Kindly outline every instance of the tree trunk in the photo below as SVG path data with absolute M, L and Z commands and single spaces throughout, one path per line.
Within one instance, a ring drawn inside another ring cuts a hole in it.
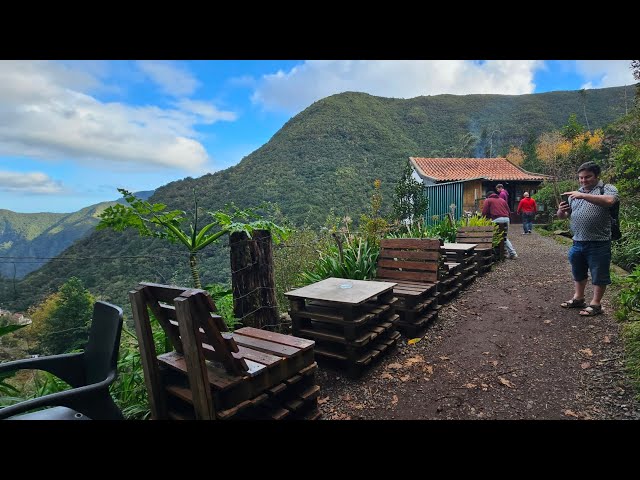
M 199 273 L 197 267 L 197 259 L 195 254 L 191 253 L 190 254 L 189 259 L 190 269 L 195 288 L 202 289 L 201 281 L 199 275 Z
M 276 303 L 271 234 L 266 230 L 255 230 L 250 240 L 245 232 L 233 232 L 230 237 L 230 254 L 232 277 L 232 286 L 234 301 L 234 314 L 246 326 L 272 329 L 277 327 L 278 321 Z

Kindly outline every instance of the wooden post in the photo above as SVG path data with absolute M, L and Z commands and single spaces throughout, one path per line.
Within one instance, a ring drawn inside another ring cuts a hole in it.
M 270 330 L 276 327 L 278 322 L 276 303 L 271 234 L 266 230 L 254 230 L 252 240 L 243 232 L 232 233 L 230 237 L 230 254 L 232 278 L 232 287 L 234 299 L 234 315 L 242 321 L 243 325 L 261 329 L 269 326 Z

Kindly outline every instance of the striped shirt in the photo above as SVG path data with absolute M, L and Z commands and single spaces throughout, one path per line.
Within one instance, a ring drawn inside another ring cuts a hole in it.
M 571 208 L 570 227 L 573 233 L 573 241 L 606 241 L 611 240 L 611 219 L 608 207 L 599 206 L 582 199 L 570 199 L 569 204 Z M 597 195 L 603 194 L 613 196 L 619 201 L 618 191 L 613 185 L 605 184 L 600 180 L 596 186 L 590 192 L 586 192 L 583 187 L 579 188 L 579 192 Z

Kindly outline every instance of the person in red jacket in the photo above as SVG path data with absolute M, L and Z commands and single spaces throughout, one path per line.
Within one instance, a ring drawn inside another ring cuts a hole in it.
M 506 201 L 498 196 L 495 192 L 489 191 L 486 198 L 483 203 L 482 214 L 485 217 L 490 218 L 493 222 L 506 224 L 505 239 L 505 245 L 510 259 L 514 259 L 518 258 L 517 253 L 507 236 L 508 228 L 510 220 L 510 212 L 509 207 Z
M 530 197 L 528 192 L 524 192 L 523 197 L 519 203 L 516 214 L 522 214 L 523 228 L 524 231 L 523 234 L 531 234 L 532 228 L 533 220 L 537 211 L 537 207 L 536 203 L 534 199 Z

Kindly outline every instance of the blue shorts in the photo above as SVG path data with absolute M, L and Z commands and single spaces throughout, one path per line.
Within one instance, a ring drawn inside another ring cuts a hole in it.
M 610 274 L 611 252 L 611 241 L 574 241 L 573 245 L 569 251 L 568 257 L 571 265 L 574 280 L 578 282 L 588 279 L 588 271 L 590 271 L 593 285 L 607 285 L 611 284 Z

